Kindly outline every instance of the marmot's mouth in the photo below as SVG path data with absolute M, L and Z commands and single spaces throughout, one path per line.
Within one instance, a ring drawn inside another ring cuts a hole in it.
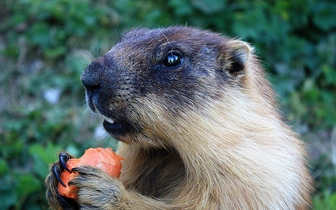
M 122 127 L 121 123 L 116 122 L 108 120 L 104 120 L 103 123 L 103 125 L 104 129 L 110 133 L 111 132 L 113 132 L 121 129 Z
M 112 136 L 116 138 L 120 137 L 134 131 L 133 126 L 129 123 L 126 121 L 116 121 L 109 118 L 105 118 L 105 119 L 103 122 L 103 126 L 106 131 Z

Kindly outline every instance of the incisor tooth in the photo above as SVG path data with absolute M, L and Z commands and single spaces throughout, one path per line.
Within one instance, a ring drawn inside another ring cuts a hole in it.
M 113 120 L 109 118 L 105 118 L 106 121 L 112 124 L 115 122 Z

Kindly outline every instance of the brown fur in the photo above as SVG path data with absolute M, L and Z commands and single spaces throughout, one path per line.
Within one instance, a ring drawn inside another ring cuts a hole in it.
M 120 141 L 117 153 L 124 158 L 121 179 L 114 179 L 91 167 L 79 167 L 80 176 L 72 183 L 79 187 L 79 204 L 82 208 L 119 209 L 308 209 L 310 205 L 311 179 L 305 164 L 306 153 L 303 144 L 288 126 L 282 122 L 278 113 L 271 88 L 249 45 L 241 41 L 226 38 L 214 33 L 186 27 L 173 27 L 165 29 L 136 29 L 126 34 L 107 54 L 93 62 L 82 75 L 83 82 L 87 89 L 87 99 L 91 108 L 106 118 L 111 118 L 116 121 L 126 121 L 130 128 L 127 132 L 117 133 L 110 131 L 110 134 Z M 166 52 L 173 50 L 181 51 L 184 57 L 182 66 L 171 69 L 166 68 L 160 63 Z M 47 179 L 49 204 L 55 209 L 59 205 L 55 194 L 55 178 L 51 174 Z

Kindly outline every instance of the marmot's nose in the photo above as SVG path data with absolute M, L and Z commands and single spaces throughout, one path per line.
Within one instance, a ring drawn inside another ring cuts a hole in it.
M 97 82 L 93 82 L 91 79 L 90 81 L 84 80 L 82 78 L 82 83 L 85 87 L 87 90 L 87 91 L 91 91 L 98 90 L 100 88 L 101 84 L 102 83 Z
M 100 77 L 103 66 L 102 65 L 99 61 L 93 61 L 85 70 L 82 74 L 81 77 L 82 84 L 84 85 L 87 90 L 87 91 L 91 91 L 98 90 L 101 86 L 101 79 Z

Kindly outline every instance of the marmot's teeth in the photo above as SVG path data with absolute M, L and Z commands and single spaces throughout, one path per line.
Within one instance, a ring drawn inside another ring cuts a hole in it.
M 109 118 L 105 118 L 106 121 L 112 124 L 114 123 L 114 120 L 113 120 Z

